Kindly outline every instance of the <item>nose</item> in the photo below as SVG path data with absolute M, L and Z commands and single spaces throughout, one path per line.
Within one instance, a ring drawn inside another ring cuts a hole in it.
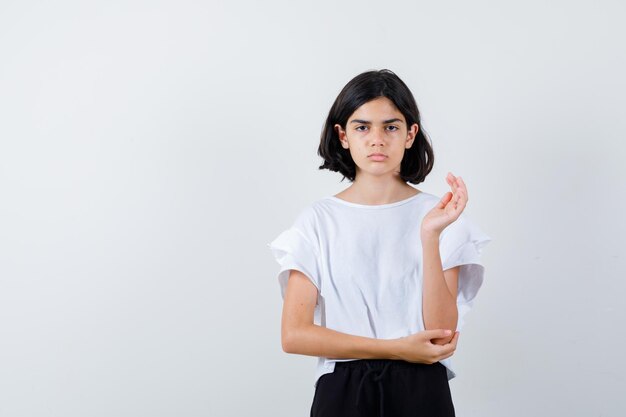
M 384 128 L 373 128 L 371 133 L 371 137 L 372 141 L 371 144 L 377 146 L 384 145 L 384 137 L 385 131 L 384 133 Z

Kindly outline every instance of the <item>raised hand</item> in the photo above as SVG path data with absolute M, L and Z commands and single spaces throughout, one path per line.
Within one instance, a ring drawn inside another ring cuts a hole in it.
M 441 199 L 437 205 L 426 214 L 422 222 L 421 229 L 422 234 L 426 233 L 431 234 L 440 234 L 446 227 L 457 219 L 464 209 L 468 201 L 468 194 L 465 184 L 460 176 L 456 177 L 450 171 L 445 179 L 450 186 L 452 191 L 448 191 Z

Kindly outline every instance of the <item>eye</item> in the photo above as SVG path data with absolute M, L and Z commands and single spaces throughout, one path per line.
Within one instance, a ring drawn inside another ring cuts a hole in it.
M 359 131 L 363 131 L 365 130 L 360 128 L 365 128 L 366 130 L 367 126 L 363 125 L 359 125 L 361 126 L 357 126 L 355 129 L 355 130 Z
M 391 125 L 387 127 L 393 131 L 397 131 L 399 128 L 397 126 Z

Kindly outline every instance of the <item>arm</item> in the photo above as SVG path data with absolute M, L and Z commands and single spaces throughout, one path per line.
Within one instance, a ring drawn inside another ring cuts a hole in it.
M 281 328 L 281 341 L 283 350 L 287 353 L 333 358 L 367 358 L 396 359 L 400 358 L 395 354 L 395 340 L 378 339 L 347 334 L 314 324 L 314 310 L 317 299 L 317 289 L 305 274 L 297 270 L 291 270 L 284 299 Z
M 456 296 L 458 289 L 458 278 L 459 266 L 442 271 L 442 264 L 439 249 L 439 234 L 428 234 L 422 235 L 423 257 L 423 282 L 422 311 L 425 329 L 427 330 L 441 328 L 450 329 L 455 332 L 458 318 L 458 311 L 456 301 Z M 450 337 L 432 339 L 433 344 L 445 344 L 451 341 Z

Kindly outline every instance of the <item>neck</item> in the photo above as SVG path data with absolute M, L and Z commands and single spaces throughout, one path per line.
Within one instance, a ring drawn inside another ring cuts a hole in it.
M 417 194 L 417 190 L 402 180 L 399 175 L 389 176 L 373 176 L 362 172 L 357 174 L 354 181 L 351 186 L 344 191 L 345 195 L 350 197 L 352 201 L 358 202 L 362 204 L 373 204 L 371 205 L 385 204 L 405 199 L 413 195 Z

